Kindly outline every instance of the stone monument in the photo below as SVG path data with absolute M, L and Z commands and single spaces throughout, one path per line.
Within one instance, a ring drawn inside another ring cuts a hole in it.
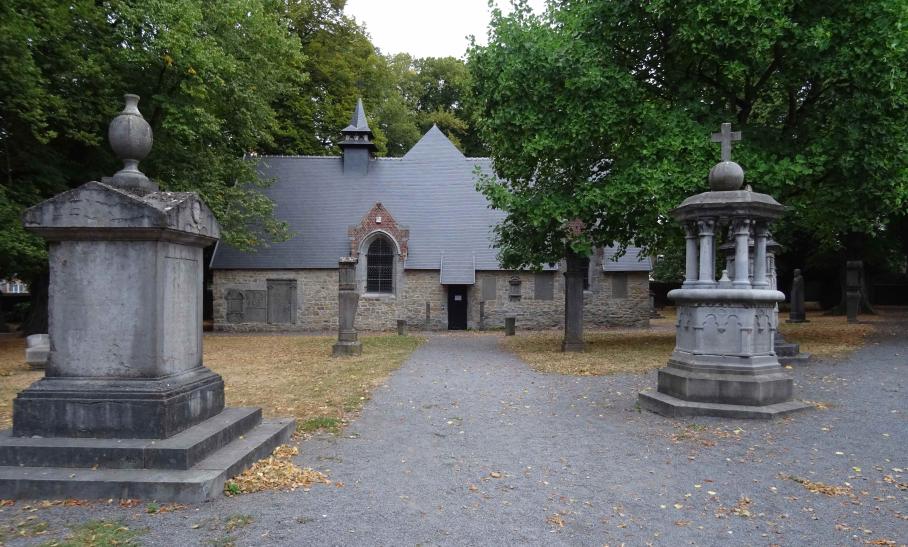
M 333 345 L 332 356 L 353 356 L 362 354 L 362 346 L 360 342 L 354 325 L 358 304 L 359 296 L 356 291 L 355 269 L 358 259 L 354 257 L 344 257 L 339 260 L 338 279 L 338 341 Z
M 48 334 L 34 334 L 26 337 L 26 342 L 27 346 L 25 354 L 26 358 L 26 363 L 33 369 L 39 370 L 45 368 L 50 350 L 50 340 Z
M 805 303 L 805 291 L 804 280 L 800 269 L 795 269 L 790 293 L 790 299 L 789 318 L 786 322 L 793 323 L 809 322 L 806 318 Z
M 148 498 L 163 501 L 201 501 L 221 494 L 225 480 L 285 441 L 293 430 L 293 420 L 262 422 L 260 408 L 224 408 L 224 385 L 220 376 L 203 365 L 202 344 L 203 248 L 217 241 L 220 229 L 210 209 L 192 192 L 163 192 L 137 168 L 152 146 L 152 130 L 137 108 L 139 96 L 126 95 L 126 108 L 109 125 L 110 146 L 125 166 L 111 178 L 85 184 L 30 208 L 24 213 L 24 227 L 49 241 L 49 325 L 50 351 L 45 376 L 18 394 L 13 403 L 13 428 L 0 434 L 0 498 L 70 497 L 85 498 Z
M 686 231 L 686 269 L 684 285 L 668 294 L 677 304 L 676 345 L 667 366 L 658 372 L 658 391 L 641 393 L 638 400 L 643 408 L 668 416 L 706 415 L 737 418 L 769 418 L 807 408 L 807 404 L 792 400 L 793 380 L 780 365 L 774 351 L 776 303 L 784 299 L 784 294 L 772 288 L 768 277 L 766 253 L 769 223 L 783 215 L 784 207 L 769 196 L 743 187 L 744 170 L 731 159 L 731 142 L 741 138 L 740 132 L 733 132 L 727 122 L 713 140 L 722 143 L 722 160 L 709 173 L 710 191 L 690 197 L 671 213 Z M 717 282 L 715 272 L 716 237 L 726 225 L 734 242 L 734 267 Z
M 863 287 L 863 265 L 862 261 L 846 261 L 846 276 L 845 280 L 846 290 L 846 314 L 848 323 L 857 323 L 863 297 L 862 293 Z

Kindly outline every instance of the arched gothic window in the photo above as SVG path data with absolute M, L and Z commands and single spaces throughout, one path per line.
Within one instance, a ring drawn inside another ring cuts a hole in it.
M 366 258 L 367 274 L 366 292 L 373 293 L 393 293 L 394 258 L 395 253 L 391 244 L 385 237 L 379 237 L 369 245 Z

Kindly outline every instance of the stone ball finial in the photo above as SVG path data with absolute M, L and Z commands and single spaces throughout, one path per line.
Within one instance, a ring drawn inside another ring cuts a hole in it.
M 153 141 L 152 129 L 141 113 L 138 108 L 139 96 L 132 94 L 124 94 L 125 108 L 109 123 L 108 136 L 111 148 L 119 159 L 123 161 L 124 167 L 108 180 L 113 185 L 135 193 L 144 194 L 158 189 L 138 168 L 138 163 L 148 155 L 152 147 Z
M 731 161 L 722 161 L 714 166 L 709 173 L 709 182 L 711 191 L 729 191 L 738 190 L 742 187 L 744 180 L 744 172 L 741 166 L 735 162 Z

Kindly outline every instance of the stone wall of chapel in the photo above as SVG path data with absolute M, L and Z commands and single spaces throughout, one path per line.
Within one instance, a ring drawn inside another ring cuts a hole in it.
M 333 269 L 314 270 L 214 270 L 213 297 L 215 329 L 221 331 L 334 331 L 337 327 L 337 271 Z M 503 328 L 505 316 L 513 314 L 517 317 L 518 328 L 529 329 L 553 328 L 562 326 L 564 313 L 564 279 L 562 270 L 537 274 L 532 272 L 476 271 L 476 284 L 470 287 L 468 294 L 468 328 Z M 435 270 L 407 270 L 401 277 L 395 295 L 361 295 L 356 321 L 357 328 L 364 330 L 394 330 L 398 319 L 405 319 L 410 329 L 425 329 L 427 302 L 429 306 L 429 328 L 433 330 L 447 329 L 447 289 L 439 283 L 439 272 Z M 590 288 L 584 294 L 584 316 L 586 325 L 592 327 L 616 326 L 637 327 L 648 325 L 650 314 L 648 272 L 615 273 L 602 271 L 601 256 L 591 259 Z M 266 291 L 268 279 L 291 279 L 297 282 L 296 324 L 270 324 L 265 321 L 252 321 L 227 322 L 227 291 Z M 537 299 L 536 283 L 537 275 L 551 276 L 552 290 L 551 299 Z M 618 276 L 626 276 L 626 296 L 615 296 L 614 287 Z M 483 301 L 483 287 L 486 282 L 494 283 L 495 291 L 494 299 Z M 520 299 L 513 297 L 510 281 L 515 276 L 520 279 Z

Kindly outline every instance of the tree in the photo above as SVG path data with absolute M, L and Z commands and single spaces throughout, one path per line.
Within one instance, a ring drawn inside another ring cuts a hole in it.
M 509 266 L 533 266 L 614 241 L 642 245 L 656 252 L 679 243 L 679 232 L 666 213 L 690 193 L 706 190 L 706 173 L 719 156 L 707 137 L 723 121 L 733 120 L 746 136 L 734 153 L 757 190 L 770 193 L 792 207 L 778 235 L 797 228 L 812 235 L 819 249 L 843 246 L 850 232 L 873 237 L 888 230 L 892 218 L 904 212 L 908 198 L 906 140 L 906 52 L 904 3 L 894 0 L 866 2 L 752 2 L 568 0 L 551 4 L 545 15 L 535 16 L 522 1 L 510 16 L 494 13 L 487 47 L 472 46 L 469 58 L 482 136 L 491 149 L 497 178 L 481 178 L 479 186 L 493 204 L 509 214 L 495 234 L 502 258 Z M 566 227 L 573 218 L 585 227 L 574 236 Z
M 294 92 L 304 75 L 299 44 L 283 22 L 281 1 L 223 1 L 215 11 L 199 0 L 96 3 L 89 1 L 61 3 L 44 0 L 15 0 L 0 7 L 0 47 L 5 53 L 0 66 L 0 142 L 5 158 L 2 202 L 5 215 L 17 216 L 22 209 L 60 191 L 113 173 L 118 167 L 105 142 L 107 123 L 122 107 L 122 93 L 135 92 L 143 97 L 140 107 L 155 132 L 155 147 L 141 168 L 168 190 L 197 190 L 219 217 L 227 243 L 249 249 L 287 236 L 286 226 L 271 217 L 272 203 L 256 190 L 263 185 L 243 154 L 271 141 L 277 120 L 272 104 L 280 97 Z M 2 241 L 17 243 L 3 268 L 37 257 L 36 245 L 19 231 L 19 222 L 4 223 Z

